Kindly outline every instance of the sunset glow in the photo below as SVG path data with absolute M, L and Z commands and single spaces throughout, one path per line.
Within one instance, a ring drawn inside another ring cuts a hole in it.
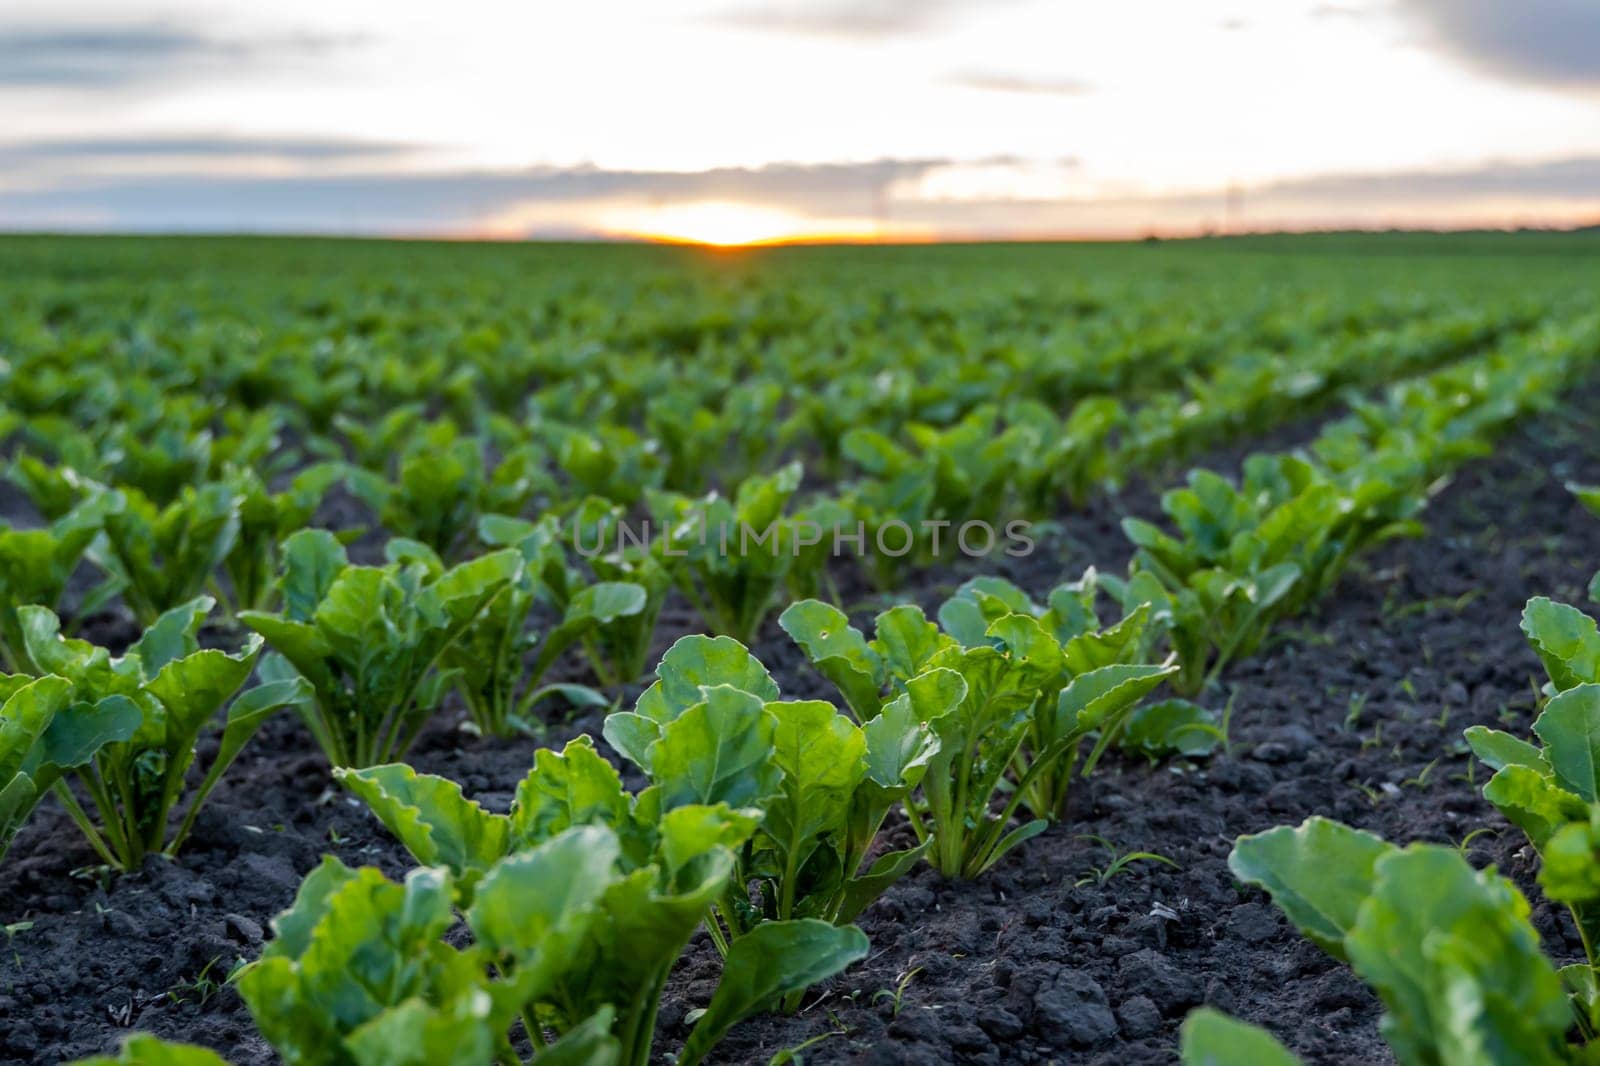
M 396 15 L 382 0 L 286 0 L 267 8 L 237 0 L 164 0 L 159 14 L 138 14 L 126 0 L 17 0 L 0 8 L 0 229 L 274 232 L 558 239 L 633 238 L 733 246 L 791 242 L 1187 235 L 1287 228 L 1592 224 L 1600 220 L 1600 9 L 1589 0 L 1148 0 L 1126 5 L 914 0 L 687 0 L 674 4 L 600 0 L 575 6 L 473 0 Z
M 857 240 L 870 241 L 884 236 L 881 226 L 869 220 L 833 220 L 812 218 L 779 208 L 731 201 L 703 201 L 650 207 L 620 209 L 603 216 L 601 224 L 607 236 L 641 238 L 649 240 L 728 247 L 768 244 Z

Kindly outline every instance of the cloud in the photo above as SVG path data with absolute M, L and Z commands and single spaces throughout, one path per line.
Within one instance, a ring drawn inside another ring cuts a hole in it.
M 352 38 L 300 33 L 251 40 L 214 38 L 164 22 L 112 26 L 22 27 L 0 30 L 0 87 L 97 89 L 123 87 L 143 82 L 158 81 L 206 67 L 223 67 L 245 61 L 315 56 L 356 42 Z
M 1589 0 L 1400 0 L 1401 7 L 1423 23 L 1435 43 L 1459 58 L 1487 72 L 1507 79 L 1563 87 L 1600 88 L 1600 3 Z
M 1074 168 L 1063 162 L 1048 168 L 1059 178 L 1006 189 L 990 179 L 1009 168 L 1025 174 L 1040 167 L 1025 160 L 886 159 L 858 163 L 794 164 L 684 172 L 577 167 L 475 172 L 294 174 L 270 177 L 202 174 L 85 177 L 29 189 L 0 190 L 0 227 L 19 229 L 69 228 L 138 231 L 231 231 L 395 234 L 513 232 L 546 237 L 603 235 L 607 212 L 626 208 L 631 218 L 658 208 L 714 201 L 756 205 L 803 218 L 872 220 L 889 232 L 933 233 L 950 237 L 1010 237 L 1070 234 L 1124 236 L 1146 231 L 1193 232 L 1225 217 L 1228 189 L 1149 195 L 1104 194 L 1069 179 Z M 1540 162 L 1493 161 L 1456 169 L 1319 175 L 1239 189 L 1240 220 L 1256 227 L 1521 224 L 1600 219 L 1600 155 Z
M 351 160 L 394 156 L 418 150 L 421 146 L 410 143 L 330 138 L 285 137 L 170 136 L 122 138 L 81 138 L 0 143 L 0 161 L 8 164 L 77 163 L 87 160 L 126 162 L 249 160 L 269 159 L 304 162 Z
M 923 33 L 939 28 L 951 21 L 966 5 L 957 0 L 783 0 L 746 4 L 711 13 L 705 20 L 713 25 L 746 31 L 820 37 L 867 43 Z
M 1080 96 L 1094 92 L 1093 83 L 1068 76 L 1030 76 L 991 71 L 973 70 L 952 74 L 945 82 L 957 87 L 990 92 L 1058 96 Z
M 1389 173 L 1357 173 L 1316 176 L 1268 184 L 1253 190 L 1253 194 L 1269 200 L 1338 202 L 1364 206 L 1502 198 L 1590 201 L 1600 214 L 1600 157 L 1582 156 L 1541 162 L 1491 161 L 1471 167 Z
M 1077 196 L 1030 200 L 1006 199 L 945 203 L 932 201 L 894 205 L 895 217 L 908 223 L 934 227 L 945 235 L 962 238 L 1025 234 L 1125 236 L 1150 231 L 1182 234 L 1221 228 L 1282 229 L 1568 225 L 1600 222 L 1600 156 L 1583 156 L 1539 162 L 1494 161 L 1453 169 L 1327 174 L 1290 179 L 1234 189 L 1220 188 L 1173 194 Z
M 464 232 L 520 209 L 542 207 L 575 220 L 557 227 L 561 233 L 584 232 L 584 206 L 623 203 L 645 206 L 713 200 L 768 204 L 805 216 L 872 215 L 884 191 L 895 182 L 917 177 L 949 162 L 941 159 L 908 159 L 829 164 L 777 164 L 756 168 L 723 168 L 692 172 L 543 167 L 511 171 L 462 171 L 404 174 L 380 173 L 259 177 L 229 174 L 129 175 L 60 180 L 50 185 L 0 191 L 0 227 L 35 229 L 57 226 L 164 231 L 231 231 L 390 233 Z
M 1365 18 L 1371 13 L 1370 9 L 1355 4 L 1330 2 L 1318 3 L 1311 10 L 1312 18 L 1325 19 L 1334 19 L 1338 18 L 1357 19 Z

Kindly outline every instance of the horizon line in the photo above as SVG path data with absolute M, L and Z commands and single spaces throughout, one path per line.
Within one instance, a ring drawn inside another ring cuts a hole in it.
M 1482 223 L 1457 225 L 1341 225 L 1231 229 L 1226 231 L 1205 228 L 1176 231 L 1145 230 L 1121 234 L 1056 232 L 1021 235 L 919 235 L 915 234 L 815 236 L 797 236 L 726 243 L 640 234 L 531 234 L 455 233 L 394 231 L 388 233 L 231 229 L 37 229 L 0 227 L 0 239 L 131 239 L 176 240 L 238 239 L 460 244 L 626 245 L 646 247 L 680 247 L 729 252 L 792 247 L 914 247 L 940 245 L 1185 243 L 1212 240 L 1275 237 L 1422 235 L 1449 236 L 1484 235 L 1581 235 L 1600 232 L 1600 217 L 1588 222 L 1533 224 L 1511 226 Z

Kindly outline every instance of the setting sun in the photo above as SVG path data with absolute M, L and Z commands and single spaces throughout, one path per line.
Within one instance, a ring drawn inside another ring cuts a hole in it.
M 813 241 L 872 240 L 884 236 L 882 227 L 868 219 L 817 219 L 777 208 L 733 201 L 698 201 L 687 203 L 624 209 L 607 216 L 605 223 L 608 235 L 724 247 Z

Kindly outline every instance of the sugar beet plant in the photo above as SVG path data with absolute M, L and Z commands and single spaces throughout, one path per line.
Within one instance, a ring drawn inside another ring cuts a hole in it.
M 1527 900 L 1508 882 L 1491 871 L 1473 871 L 1458 850 L 1423 844 L 1400 849 L 1376 837 L 1321 818 L 1239 839 L 1229 862 L 1239 879 L 1263 888 L 1307 937 L 1354 968 L 1389 1008 L 1380 1027 L 1402 1065 L 1470 1062 L 1591 1063 L 1600 1044 L 1600 878 L 1600 777 L 1595 754 L 1600 728 L 1600 633 L 1594 620 L 1577 609 L 1538 596 L 1524 610 L 1523 629 L 1547 669 L 1549 700 L 1533 726 L 1537 744 L 1479 725 L 1464 733 L 1474 755 L 1494 771 L 1483 796 L 1524 833 L 1540 859 L 1539 886 L 1547 898 L 1568 908 L 1585 949 L 1585 960 L 1557 969 L 1540 951 Z M 1184 1062 L 1193 1066 L 1249 1061 L 1293 1064 L 1296 1059 L 1263 1032 L 1208 1012 L 1197 1012 L 1184 1026 Z
M 588 567 L 601 582 L 635 585 L 645 592 L 644 602 L 637 612 L 622 614 L 582 636 L 581 643 L 595 676 L 605 686 L 632 683 L 646 674 L 657 622 L 674 583 L 673 575 L 661 553 L 661 544 L 636 544 L 623 541 L 618 533 L 624 509 L 599 497 L 586 497 L 571 515 L 570 548 L 585 559 Z M 564 610 L 574 587 L 581 587 L 583 580 L 564 564 L 560 574 L 547 565 L 541 571 L 546 587 L 553 591 L 557 607 Z M 520 542 L 520 533 L 507 537 L 486 537 L 490 543 Z
M 1476 757 L 1496 772 L 1483 789 L 1484 797 L 1525 834 L 1540 858 L 1539 885 L 1547 897 L 1569 909 L 1585 948 L 1586 963 L 1563 968 L 1561 974 L 1578 1007 L 1581 1026 L 1588 1037 L 1600 1036 L 1600 877 L 1600 769 L 1596 769 L 1595 738 L 1600 736 L 1600 633 L 1593 618 L 1572 607 L 1537 596 L 1525 608 L 1522 628 L 1547 669 L 1550 698 L 1532 727 L 1537 745 L 1497 730 L 1475 725 L 1464 734 Z
M 28 656 L 18 610 L 31 604 L 55 609 L 88 547 L 99 534 L 101 517 L 92 505 L 79 507 L 43 529 L 0 529 L 0 669 L 16 672 L 39 673 Z M 115 593 L 115 586 L 102 586 L 104 597 Z M 91 596 L 88 606 L 91 611 L 96 604 Z
M 351 490 L 368 505 L 393 535 L 419 540 L 447 559 L 459 559 L 472 543 L 473 534 L 482 514 L 518 514 L 546 484 L 547 477 L 539 463 L 539 453 L 531 447 L 516 448 L 491 467 L 480 441 L 462 436 L 430 447 L 417 447 L 401 456 L 391 477 L 359 466 L 349 467 L 347 477 Z
M 1594 1061 L 1589 1009 L 1594 979 L 1587 966 L 1559 971 L 1541 952 L 1527 901 L 1514 885 L 1492 871 L 1474 871 L 1457 849 L 1424 843 L 1399 848 L 1375 836 L 1320 817 L 1238 840 L 1229 865 L 1240 880 L 1264 888 L 1287 917 L 1318 946 L 1349 965 L 1375 991 L 1387 1009 L 1379 1028 L 1402 1066 L 1474 1062 L 1513 1062 L 1551 1066 Z M 1254 1062 L 1291 1064 L 1298 1061 L 1262 1030 L 1199 1011 L 1184 1027 L 1184 1062 L 1195 1066 Z
M 591 1061 L 563 1058 L 568 1042 L 601 1047 L 618 1062 L 643 1065 L 650 1057 L 657 1010 L 668 972 L 710 909 L 737 889 L 738 852 L 747 847 L 763 816 L 759 808 L 700 802 L 656 786 L 630 797 L 613 767 L 581 736 L 562 751 L 540 750 L 507 815 L 491 814 L 465 798 L 456 784 L 397 764 L 337 772 L 424 866 L 406 881 L 440 899 L 428 928 L 405 940 L 407 955 L 350 943 L 317 881 L 360 879 L 393 900 L 392 912 L 415 910 L 374 871 L 349 872 L 328 860 L 303 887 L 296 912 L 315 907 L 329 916 L 308 938 L 287 939 L 283 933 L 307 927 L 292 911 L 278 923 L 280 937 L 240 986 L 264 1031 L 291 1063 L 319 1061 L 310 1049 L 363 1040 L 362 1027 L 398 1027 L 385 1019 L 409 997 L 422 997 L 413 1009 L 448 1015 L 463 986 L 479 991 L 487 1013 L 475 1024 L 483 1042 L 454 1044 L 457 1049 L 492 1046 L 499 1061 L 508 1061 L 507 1027 L 519 1016 L 535 1047 L 534 1062 Z M 807 918 L 762 923 L 728 946 L 721 983 L 677 1060 L 699 1062 L 732 1024 L 836 972 L 866 954 L 866 940 L 855 928 Z M 420 978 L 385 1001 L 367 998 L 358 1012 L 330 1012 L 329 976 L 343 973 L 343 958 L 376 949 L 390 972 L 417 972 Z M 464 951 L 435 944 L 448 925 L 451 901 L 465 911 L 474 944 Z M 751 774 L 737 774 L 726 794 L 741 804 L 757 797 Z M 427 981 L 430 955 L 450 957 L 450 980 Z M 319 1017 L 313 1037 L 301 1039 L 301 1017 Z M 347 941 L 329 953 L 316 942 Z
M 125 740 L 139 727 L 138 711 L 120 700 L 99 705 L 72 701 L 72 683 L 60 677 L 35 678 L 19 675 L 0 676 L 0 860 L 36 806 L 66 774 L 88 762 L 102 746 L 113 741 Z
M 296 707 L 333 766 L 367 766 L 391 760 L 408 749 L 456 677 L 439 666 L 445 653 L 520 573 L 522 558 L 514 549 L 497 550 L 444 571 L 428 558 L 393 562 L 381 567 L 352 565 L 337 538 L 324 530 L 305 530 L 287 539 L 283 547 L 282 612 L 242 612 L 239 621 L 263 636 L 275 654 L 263 663 L 263 674 L 277 680 L 298 676 L 308 681 L 313 694 Z
M 1196 693 L 1229 663 L 1256 650 L 1278 619 L 1297 613 L 1326 592 L 1356 554 L 1394 537 L 1421 534 L 1416 518 L 1425 497 L 1413 494 L 1411 483 L 1397 483 L 1374 472 L 1343 481 L 1302 457 L 1250 456 L 1239 486 L 1208 470 L 1192 471 L 1186 487 L 1167 492 L 1161 505 L 1177 532 L 1175 536 L 1142 519 L 1124 519 L 1124 529 L 1137 550 L 1127 582 L 1110 582 L 1126 605 L 1150 603 L 1166 626 L 1181 669 L 1177 687 L 1186 694 Z
M 792 462 L 770 476 L 751 476 L 739 484 L 731 500 L 715 493 L 697 499 L 662 493 L 653 495 L 653 508 L 667 530 L 667 562 L 676 572 L 678 585 L 712 631 L 746 643 L 752 642 L 786 586 L 792 582 L 815 588 L 827 555 L 814 549 L 831 537 L 834 509 L 814 515 L 806 511 L 787 513 L 787 506 L 801 483 L 802 466 Z
M 768 671 L 741 644 L 728 637 L 687 636 L 676 642 L 659 663 L 657 681 L 641 695 L 633 711 L 610 714 L 603 730 L 609 744 L 643 771 L 653 787 L 644 794 L 664 807 L 719 803 L 754 809 L 762 815 L 752 837 L 736 850 L 737 864 L 727 889 L 715 902 L 707 928 L 722 954 L 765 923 L 815 917 L 833 924 L 849 923 L 923 856 L 932 842 L 865 861 L 886 815 L 921 782 L 940 745 L 928 722 L 948 713 L 959 696 L 960 679 L 952 674 L 912 686 L 860 726 L 825 701 L 784 701 Z
M 111 490 L 105 505 L 104 530 L 105 554 L 96 561 L 118 579 L 125 601 L 142 627 L 152 625 L 158 616 L 200 595 L 235 547 L 240 529 L 239 498 L 231 486 L 218 482 L 195 487 L 185 486 L 173 501 L 161 507 L 135 488 Z
M 239 525 L 236 540 L 224 558 L 223 567 L 231 587 L 233 605 L 238 610 L 269 610 L 276 591 L 275 583 L 279 567 L 278 550 L 283 540 L 309 525 L 321 501 L 341 476 L 338 465 L 320 462 L 299 471 L 282 491 L 272 492 L 251 467 L 231 468 L 224 477 L 238 497 Z
M 53 522 L 64 517 L 83 501 L 104 491 L 105 487 L 65 462 L 53 464 L 36 455 L 23 451 L 16 455 L 6 469 L 6 477 L 26 495 L 40 514 L 47 520 Z
M 975 878 L 991 868 L 1001 857 L 1061 817 L 1071 778 L 1090 771 L 1142 699 L 1176 670 L 1172 665 L 1119 660 L 1142 649 L 1132 634 L 1144 625 L 1142 613 L 1129 620 L 1126 639 L 1110 632 L 1078 631 L 1063 644 L 1057 635 L 1070 633 L 1091 619 L 1062 600 L 1062 615 L 1035 616 L 1002 597 L 969 589 L 964 602 L 944 612 L 963 640 L 940 628 L 913 605 L 900 605 L 878 615 L 870 642 L 839 610 L 818 601 L 799 601 L 779 621 L 819 671 L 835 683 L 860 721 L 869 724 L 899 692 L 907 695 L 939 741 L 917 792 L 906 798 L 905 809 L 919 840 L 931 845 L 928 858 L 945 876 Z M 1013 828 L 1010 819 L 1024 803 L 1036 817 Z M 1079 768 L 1080 751 L 1087 742 L 1089 753 Z M 997 812 L 993 804 L 1001 795 L 1009 795 Z
M 535 524 L 499 516 L 487 516 L 479 534 L 492 543 L 514 543 L 523 560 L 517 575 L 502 593 L 494 597 L 445 650 L 440 664 L 454 679 L 475 728 L 483 735 L 537 734 L 542 728 L 535 709 L 544 701 L 559 697 L 576 706 L 605 706 L 608 697 L 588 686 L 570 683 L 539 684 L 561 653 L 620 621 L 639 614 L 646 607 L 647 593 L 640 585 L 624 582 L 584 583 L 565 563 L 563 550 L 553 522 Z M 529 628 L 530 615 L 539 604 L 561 612 L 558 621 L 542 635 Z M 420 543 L 411 556 L 436 576 L 444 571 L 443 562 Z
M 1036 427 L 997 430 L 999 410 L 993 405 L 983 405 L 947 428 L 914 422 L 903 429 L 912 446 L 908 447 L 874 428 L 856 427 L 843 435 L 841 451 L 863 474 L 845 489 L 844 502 L 878 550 L 869 554 L 869 574 L 880 589 L 896 588 L 909 565 L 931 563 L 936 557 L 933 529 L 951 529 L 965 521 L 985 521 L 997 526 L 1007 497 L 1007 489 L 1029 443 L 1035 443 Z
M 1177 674 L 1174 663 L 1149 663 L 1152 629 L 1150 607 L 1142 603 L 1114 625 L 1104 626 L 1098 613 L 1099 576 L 1092 568 L 1077 580 L 1056 586 L 1042 607 L 1009 581 L 993 577 L 968 580 L 937 611 L 941 627 L 969 650 L 991 643 L 990 628 L 1011 615 L 1035 619 L 1043 633 L 1060 647 L 1062 670 L 1038 689 L 1025 737 L 1013 760 L 1012 775 L 1029 783 L 1022 790 L 1021 804 L 1039 820 L 1063 820 L 1073 776 L 1090 773 L 1113 743 L 1163 755 L 1187 746 L 1191 753 L 1207 753 L 1215 742 L 1205 731 L 1210 717 L 1203 710 L 1179 700 L 1143 707 L 1142 700 Z M 1080 741 L 1093 738 L 1086 752 L 1080 752 Z
M 1485 727 L 1475 727 L 1466 734 L 1476 756 L 1496 772 L 1482 792 L 1508 820 L 1523 830 L 1540 859 L 1539 885 L 1547 898 L 1569 909 L 1585 948 L 1586 962 L 1565 967 L 1560 973 L 1579 1010 L 1579 1022 L 1587 1037 L 1600 1036 L 1600 988 L 1595 967 L 1600 963 L 1600 851 L 1600 773 L 1595 769 L 1593 739 L 1600 734 L 1600 684 L 1584 683 L 1561 692 L 1550 700 L 1533 726 L 1539 747 Z
M 1137 549 L 1127 580 L 1103 579 L 1128 609 L 1148 602 L 1181 667 L 1175 686 L 1183 694 L 1196 694 L 1231 661 L 1258 648 L 1277 620 L 1291 616 L 1328 591 L 1357 555 L 1391 538 L 1421 534 L 1417 517 L 1441 477 L 1465 458 L 1482 453 L 1493 432 L 1518 413 L 1547 403 L 1566 363 L 1585 349 L 1536 337 L 1534 358 L 1514 350 L 1446 369 L 1393 388 L 1381 403 L 1355 403 L 1355 413 L 1327 427 L 1301 456 L 1251 456 L 1238 485 L 1206 469 L 1191 472 L 1186 487 L 1165 493 L 1161 503 L 1176 534 L 1138 519 L 1125 519 L 1124 530 Z
M 16 783 L 18 806 L 1 820 L 11 822 L 26 811 L 22 799 L 36 799 L 48 784 L 98 855 L 118 870 L 136 870 L 148 854 L 173 854 L 181 847 L 207 797 L 251 737 L 274 711 L 309 695 L 299 679 L 262 684 L 239 694 L 254 669 L 262 643 L 256 637 L 237 655 L 199 647 L 196 635 L 214 601 L 204 596 L 162 614 L 125 655 L 113 658 L 106 649 L 60 636 L 58 618 L 45 607 L 27 606 L 18 611 L 29 659 L 47 674 L 48 688 L 11 690 L 31 694 L 15 713 L 7 711 L 7 727 L 32 747 L 17 746 L 18 769 L 30 783 Z M 227 708 L 218 750 L 199 783 L 191 789 L 185 779 L 196 759 L 199 736 Z M 89 800 L 81 803 L 68 783 L 75 780 Z M 0 689 L 31 679 L 0 679 Z M 169 818 L 181 808 L 184 816 L 175 828 Z

